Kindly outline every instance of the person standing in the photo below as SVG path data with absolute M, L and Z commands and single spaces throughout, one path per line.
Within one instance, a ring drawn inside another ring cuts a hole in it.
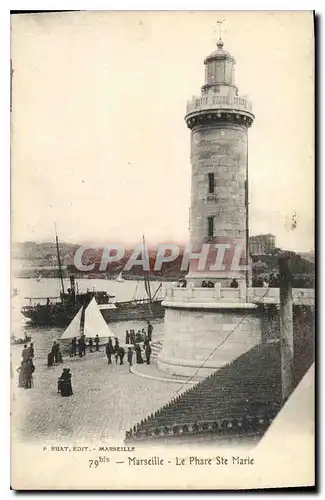
M 111 362 L 111 356 L 114 352 L 114 348 L 112 343 L 112 339 L 113 338 L 109 337 L 108 344 L 108 364 L 111 364 L 112 360 Z
M 231 288 L 237 289 L 239 286 L 238 282 L 235 278 L 231 281 L 230 285 L 230 289 Z
M 95 341 L 95 347 L 96 345 L 95 349 L 97 353 L 99 350 L 99 344 L 100 340 L 98 334 L 96 334 Z
M 146 358 L 146 362 L 149 366 L 150 362 L 150 358 L 152 350 L 150 345 L 149 342 L 146 346 L 145 351 Z
M 130 343 L 130 335 L 128 330 L 126 330 L 126 334 L 125 343 L 128 344 Z
M 57 361 L 58 363 L 62 363 L 63 361 L 62 357 L 62 353 L 60 349 L 60 345 L 58 344 L 57 344 Z
M 92 353 L 93 351 L 93 342 L 92 338 L 89 338 L 89 343 L 88 341 L 89 348 L 89 352 Z
M 82 355 L 85 356 L 86 354 L 86 344 L 85 335 L 82 335 L 80 338 L 81 343 Z
M 79 357 L 82 357 L 83 355 L 83 347 L 82 340 L 80 337 L 78 340 L 78 353 Z
M 17 369 L 18 374 L 19 372 L 18 383 L 18 387 L 25 387 L 26 385 L 25 372 L 25 368 L 26 362 L 22 360 L 20 365 Z
M 25 343 L 24 348 L 22 352 L 22 359 L 24 362 L 27 361 L 28 357 L 28 352 L 27 343 L 26 345 Z
M 150 322 L 149 320 L 148 325 L 148 330 L 147 328 L 148 335 L 148 339 L 150 343 L 152 340 L 153 327 L 151 323 Z
M 30 346 L 28 348 L 28 359 L 33 359 L 34 357 L 34 344 L 32 343 L 30 343 Z
M 109 341 L 108 341 L 105 347 L 105 352 L 107 357 L 108 363 L 109 364 L 111 364 L 111 357 L 112 351 L 112 347 Z
M 52 347 L 52 352 L 54 363 L 57 363 L 58 361 L 58 348 L 57 343 L 58 342 L 54 341 Z
M 57 341 L 55 348 L 55 363 L 59 363 L 60 355 L 60 347 Z
M 47 366 L 49 367 L 53 366 L 54 360 L 52 351 L 48 353 L 47 362 Z
M 75 356 L 77 355 L 77 341 L 76 337 L 74 337 L 71 342 L 71 348 L 72 346 L 71 352 L 72 350 L 72 355 Z
M 62 394 L 60 395 L 63 397 L 68 397 L 72 395 L 73 395 L 72 385 L 71 380 L 71 376 L 70 369 L 66 368 L 64 368 L 62 373 L 58 381 L 58 392 Z
M 32 359 L 28 359 L 28 360 L 25 364 L 25 388 L 28 389 L 32 387 L 33 385 L 33 374 L 35 370 L 35 367 Z
M 119 347 L 119 349 L 118 353 L 120 361 L 120 365 L 123 365 L 123 360 L 125 355 L 125 351 L 123 347 L 121 347 L 123 346 Z
M 133 349 L 132 347 L 128 347 L 127 358 L 130 368 L 132 366 L 133 354 Z
M 136 363 L 139 364 L 143 364 L 143 360 L 142 356 L 141 349 L 140 345 L 138 343 L 136 344 L 135 345 L 136 359 Z
M 114 351 L 116 363 L 117 363 L 118 357 L 119 345 L 119 341 L 117 337 L 115 337 Z

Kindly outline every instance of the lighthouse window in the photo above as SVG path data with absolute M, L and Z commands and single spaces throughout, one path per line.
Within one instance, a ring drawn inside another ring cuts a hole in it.
M 214 235 L 214 218 L 213 216 L 209 216 L 208 219 L 208 237 L 213 237 Z
M 208 181 L 209 189 L 209 193 L 214 193 L 215 184 L 214 181 L 214 173 L 208 173 Z

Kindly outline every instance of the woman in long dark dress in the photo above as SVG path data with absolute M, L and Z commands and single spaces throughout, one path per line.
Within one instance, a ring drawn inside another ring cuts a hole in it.
M 47 363 L 47 365 L 48 367 L 53 366 L 54 360 L 53 354 L 52 351 L 48 354 Z
M 136 363 L 139 364 L 143 364 L 144 361 L 143 360 L 142 355 L 141 348 L 139 344 L 137 344 L 135 345 L 136 359 Z
M 146 362 L 148 364 L 150 364 L 150 358 L 152 350 L 150 344 L 151 343 L 148 343 L 145 348 Z
M 35 370 L 35 367 L 31 358 L 25 364 L 25 388 L 28 389 L 32 387 L 33 385 L 33 374 Z
M 120 365 L 124 364 L 123 363 L 123 361 L 125 354 L 125 350 L 121 345 L 119 348 L 118 355 L 120 359 Z
M 71 380 L 71 376 L 70 369 L 66 368 L 64 368 L 60 378 L 59 377 L 58 384 L 58 392 L 60 392 L 62 397 L 68 397 L 72 395 L 73 394 Z
M 17 371 L 19 374 L 18 383 L 18 387 L 26 387 L 25 367 L 26 362 L 22 361 L 19 367 L 18 366 Z

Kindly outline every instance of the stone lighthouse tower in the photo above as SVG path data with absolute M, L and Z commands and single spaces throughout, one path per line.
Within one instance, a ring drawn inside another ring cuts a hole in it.
M 188 102 L 185 120 L 191 131 L 191 153 L 192 175 L 190 218 L 191 249 L 188 256 L 190 263 L 186 288 L 170 287 L 163 303 L 165 310 L 163 347 L 158 357 L 158 366 L 162 371 L 183 376 L 204 376 L 226 364 L 261 342 L 261 322 L 256 304 L 248 299 L 248 268 L 246 260 L 248 241 L 247 167 L 248 157 L 248 129 L 255 119 L 248 98 L 240 95 L 234 80 L 235 59 L 223 47 L 223 41 L 219 39 L 216 50 L 205 59 L 205 80 L 200 97 L 194 97 Z M 238 280 L 238 288 L 229 286 L 233 278 Z M 212 282 L 214 286 L 202 287 L 204 280 Z M 222 264 L 218 254 L 222 246 Z
M 217 43 L 217 49 L 204 59 L 205 69 L 205 82 L 201 89 L 201 96 L 192 98 L 187 104 L 186 123 L 191 130 L 191 161 L 192 167 L 190 221 L 190 235 L 192 247 L 197 253 L 203 245 L 209 244 L 211 248 L 207 262 L 202 269 L 198 269 L 198 261 L 191 260 L 187 278 L 196 285 L 204 279 L 217 280 L 225 287 L 232 277 L 248 284 L 248 192 L 248 168 L 248 128 L 252 125 L 254 118 L 251 104 L 246 96 L 240 96 L 235 81 L 235 58 L 224 49 L 224 44 L 220 37 Z M 224 244 L 223 271 L 217 266 L 211 267 L 215 261 L 215 256 L 212 250 L 216 244 Z

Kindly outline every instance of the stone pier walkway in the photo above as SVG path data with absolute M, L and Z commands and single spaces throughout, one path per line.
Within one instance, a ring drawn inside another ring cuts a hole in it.
M 45 442 L 49 440 L 61 441 L 65 440 L 106 441 L 112 439 L 124 439 L 125 431 L 169 401 L 179 388 L 176 383 L 133 375 L 126 361 L 122 366 L 114 364 L 108 365 L 104 352 L 87 354 L 85 358 L 64 358 L 63 364 L 48 368 L 42 359 L 35 359 L 34 387 L 28 390 L 17 387 L 18 377 L 16 369 L 19 365 L 21 349 L 19 347 L 12 355 L 13 376 L 12 383 L 12 435 L 13 439 Z M 70 368 L 72 375 L 73 396 L 64 399 L 57 392 L 57 380 L 64 366 Z
M 189 387 L 201 381 L 202 378 L 193 377 L 193 378 L 188 377 L 184 377 L 180 375 L 174 375 L 166 373 L 158 369 L 157 363 L 154 358 L 150 365 L 145 364 L 136 364 L 131 367 L 131 370 L 133 374 L 143 378 L 155 380 L 164 382 L 173 383 L 180 385 L 185 384 Z M 177 388 L 174 390 L 178 390 Z

